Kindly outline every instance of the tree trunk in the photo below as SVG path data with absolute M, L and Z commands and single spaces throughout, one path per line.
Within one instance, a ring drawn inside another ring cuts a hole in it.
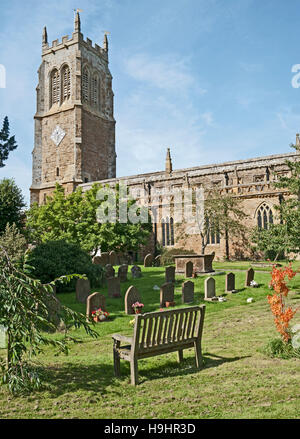
M 225 256 L 226 260 L 229 260 L 229 241 L 228 230 L 225 230 Z

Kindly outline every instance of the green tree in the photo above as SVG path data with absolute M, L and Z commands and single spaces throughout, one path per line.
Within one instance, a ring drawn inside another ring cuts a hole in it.
M 150 221 L 146 223 L 135 223 L 130 221 L 123 223 L 118 220 L 119 215 L 120 203 L 118 187 L 116 193 L 116 222 L 111 221 L 103 223 L 97 221 L 97 210 L 106 203 L 106 210 L 110 209 L 109 200 L 104 199 L 102 200 L 98 199 L 98 191 L 104 187 L 98 184 L 94 184 L 91 189 L 85 192 L 80 188 L 68 195 L 65 195 L 64 190 L 58 183 L 51 197 L 47 197 L 47 202 L 43 205 L 33 205 L 27 214 L 27 228 L 30 238 L 37 242 L 44 242 L 61 240 L 79 245 L 85 250 L 91 252 L 96 252 L 100 247 L 102 251 L 112 250 L 119 251 L 137 251 L 139 246 L 146 243 L 152 229 L 152 225 Z M 134 200 L 127 200 L 127 209 L 134 205 Z
M 299 252 L 300 250 L 300 193 L 300 156 L 294 161 L 285 161 L 289 169 L 289 175 L 279 177 L 279 181 L 275 183 L 275 187 L 283 189 L 288 192 L 289 195 L 285 198 L 277 208 L 278 209 L 281 222 L 285 226 L 286 234 L 288 238 L 288 244 L 286 248 L 287 252 Z M 290 146 L 300 153 L 300 148 L 294 144 Z
M 9 136 L 10 132 L 9 126 L 9 122 L 7 116 L 4 118 L 2 130 L 0 132 L 0 167 L 4 167 L 5 166 L 4 162 L 8 159 L 9 153 L 17 148 L 16 139 L 15 141 L 15 136 Z
M 60 304 L 59 308 L 55 308 L 54 303 L 58 301 L 53 294 L 53 287 L 56 282 L 68 282 L 74 277 L 85 277 L 80 275 L 72 275 L 64 276 L 48 284 L 43 284 L 38 280 L 33 279 L 27 274 L 26 257 L 22 269 L 14 266 L 4 249 L 0 246 L 0 323 L 1 329 L 5 328 L 7 339 L 7 354 L 6 363 L 1 363 L 2 377 L 2 384 L 8 384 L 9 390 L 13 393 L 20 393 L 40 387 L 40 380 L 37 373 L 30 364 L 30 358 L 41 352 L 43 345 L 50 345 L 67 354 L 70 338 L 67 334 L 68 329 L 82 326 L 88 335 L 97 336 L 96 332 L 92 329 L 84 316 Z M 53 313 L 65 324 L 65 336 L 57 340 L 46 335 L 43 330 L 56 330 Z M 53 314 L 49 318 L 49 312 Z
M 229 260 L 230 254 L 229 242 L 231 237 L 240 237 L 245 239 L 246 228 L 244 222 L 247 216 L 242 209 L 242 202 L 237 198 L 230 195 L 221 194 L 215 190 L 209 190 L 204 203 L 204 220 L 201 224 L 199 223 L 202 248 L 202 252 L 204 253 L 209 241 L 209 236 L 212 234 L 218 234 L 225 239 L 225 258 Z
M 27 248 L 26 240 L 23 234 L 21 234 L 14 222 L 11 226 L 8 222 L 4 232 L 0 237 L 0 245 L 6 252 L 12 263 L 17 264 L 21 263 L 23 259 L 24 254 Z
M 16 182 L 12 179 L 3 178 L 5 179 L 0 180 L 0 235 L 4 232 L 7 223 L 11 224 L 15 223 L 18 229 L 22 229 L 23 225 L 24 216 L 23 211 L 25 204 L 24 199 L 21 191 L 15 183 Z
M 251 237 L 252 241 L 255 245 L 256 250 L 264 252 L 265 258 L 274 260 L 275 261 L 281 256 L 282 256 L 289 250 L 290 246 L 289 238 L 286 225 L 284 224 L 270 224 L 268 229 L 260 228 L 256 227 L 252 232 L 252 236 Z

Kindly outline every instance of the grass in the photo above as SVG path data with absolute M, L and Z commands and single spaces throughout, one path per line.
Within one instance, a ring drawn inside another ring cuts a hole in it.
M 139 376 L 141 384 L 136 387 L 130 385 L 129 363 L 121 361 L 121 379 L 116 379 L 113 374 L 112 345 L 111 333 L 133 334 L 129 322 L 132 317 L 124 315 L 123 299 L 107 299 L 107 308 L 110 313 L 110 321 L 97 324 L 99 339 L 91 339 L 81 330 L 71 333 L 80 339 L 80 343 L 72 345 L 69 356 L 56 356 L 53 348 L 48 348 L 34 360 L 41 372 L 45 385 L 44 389 L 27 396 L 10 397 L 5 387 L 0 387 L 0 418 L 104 418 L 108 419 L 127 418 L 168 418 L 172 419 L 195 418 L 207 419 L 226 418 L 299 418 L 299 393 L 300 364 L 298 359 L 272 359 L 262 354 L 261 349 L 270 339 L 277 337 L 272 317 L 266 299 L 270 277 L 269 273 L 257 272 L 255 278 L 260 288 L 244 288 L 245 272 L 236 272 L 236 286 L 239 292 L 227 295 L 227 302 L 217 303 L 206 302 L 206 311 L 203 338 L 204 367 L 199 371 L 195 370 L 193 349 L 184 351 L 184 361 L 180 366 L 176 361 L 176 353 L 169 354 L 139 361 Z M 130 280 L 122 284 L 122 297 L 132 283 L 139 289 L 146 311 L 159 310 L 159 291 L 153 290 L 154 285 L 160 286 L 164 280 L 164 268 L 143 268 L 143 278 Z M 85 306 L 76 302 L 74 292 L 58 295 L 63 303 L 80 312 L 85 312 Z M 294 306 L 300 303 L 300 278 L 298 274 L 291 282 L 290 302 Z M 202 276 L 195 279 L 195 304 L 203 303 L 203 284 L 206 277 Z M 219 273 L 215 275 L 217 295 L 224 294 L 225 274 Z M 175 295 L 176 306 L 182 306 L 180 293 L 183 276 L 177 276 Z M 245 303 L 249 296 L 256 300 L 250 304 Z M 107 295 L 106 287 L 97 289 Z M 62 337 L 57 333 L 50 337 Z M 299 322 L 299 317 L 295 317 L 295 323 Z

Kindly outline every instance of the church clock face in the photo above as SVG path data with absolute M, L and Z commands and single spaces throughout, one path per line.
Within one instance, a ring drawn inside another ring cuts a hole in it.
M 51 137 L 52 141 L 57 145 L 55 146 L 59 146 L 59 145 L 65 136 L 66 134 L 62 128 L 58 125 L 57 125 L 52 133 Z

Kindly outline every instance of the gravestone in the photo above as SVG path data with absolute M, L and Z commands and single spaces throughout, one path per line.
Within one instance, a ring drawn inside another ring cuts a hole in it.
M 113 265 L 111 266 L 117 265 L 117 255 L 115 251 L 111 251 L 109 254 L 109 264 Z
M 161 255 L 159 255 L 155 257 L 154 262 L 154 266 L 156 267 L 160 267 L 161 261 Z
M 142 275 L 141 268 L 138 266 L 134 265 L 131 269 L 132 277 L 135 278 L 140 278 Z
M 250 286 L 251 281 L 254 280 L 254 270 L 251 268 L 249 268 L 246 273 L 245 286 Z
M 188 261 L 185 266 L 185 277 L 188 278 L 192 277 L 193 273 L 193 263 L 192 261 Z
M 235 290 L 235 275 L 232 273 L 228 273 L 227 275 L 226 273 L 225 284 L 225 290 L 226 292 L 230 292 Z
M 127 264 L 123 264 L 119 267 L 118 272 L 118 277 L 119 277 L 121 282 L 125 282 L 127 279 L 128 266 Z
M 87 298 L 90 294 L 91 291 L 90 282 L 87 278 L 87 280 L 81 279 L 77 279 L 76 284 L 76 298 L 78 302 L 85 303 Z
M 102 252 L 101 255 L 103 266 L 107 265 L 108 263 L 109 265 L 109 253 L 107 252 Z
M 92 260 L 93 262 L 93 264 L 100 265 L 102 265 L 102 260 L 101 256 L 94 256 Z
M 108 291 L 108 297 L 113 298 L 120 297 L 121 295 L 120 283 L 120 279 L 119 277 L 115 277 L 113 278 L 109 278 L 107 279 Z
M 108 278 L 115 277 L 115 271 L 112 265 L 111 264 L 107 264 L 105 267 L 105 277 Z
M 153 262 L 153 258 L 152 253 L 151 255 L 150 253 L 146 255 L 144 259 L 144 267 L 151 267 Z
M 136 302 L 141 302 L 141 300 L 139 292 L 136 287 L 132 286 L 130 286 L 126 292 L 125 297 L 125 313 L 129 315 L 134 314 L 135 314 L 133 307 L 132 309 L 132 304 L 134 304 Z
M 166 283 L 175 282 L 175 267 L 171 266 L 167 266 L 165 270 L 165 281 Z
M 217 300 L 217 298 L 215 292 L 215 279 L 211 277 L 210 277 L 206 279 L 204 284 L 205 288 L 205 295 L 204 300 Z
M 190 303 L 194 301 L 194 283 L 191 281 L 184 281 L 182 285 L 182 302 L 185 303 Z
M 59 327 L 61 320 L 60 316 L 61 308 L 61 304 L 59 300 L 57 298 L 55 292 L 52 293 L 54 294 L 51 294 L 47 295 L 46 303 L 48 314 L 47 319 L 57 328 Z M 47 328 L 47 331 L 49 331 L 49 328 Z
M 105 297 L 104 295 L 99 293 L 100 292 L 95 292 L 87 297 L 86 306 L 86 314 L 87 318 L 93 317 L 92 316 L 92 311 L 96 310 L 96 309 L 100 308 L 105 311 Z
M 160 305 L 161 307 L 165 307 L 166 306 L 166 302 L 174 302 L 174 284 L 172 283 L 165 283 L 161 286 L 160 291 Z

